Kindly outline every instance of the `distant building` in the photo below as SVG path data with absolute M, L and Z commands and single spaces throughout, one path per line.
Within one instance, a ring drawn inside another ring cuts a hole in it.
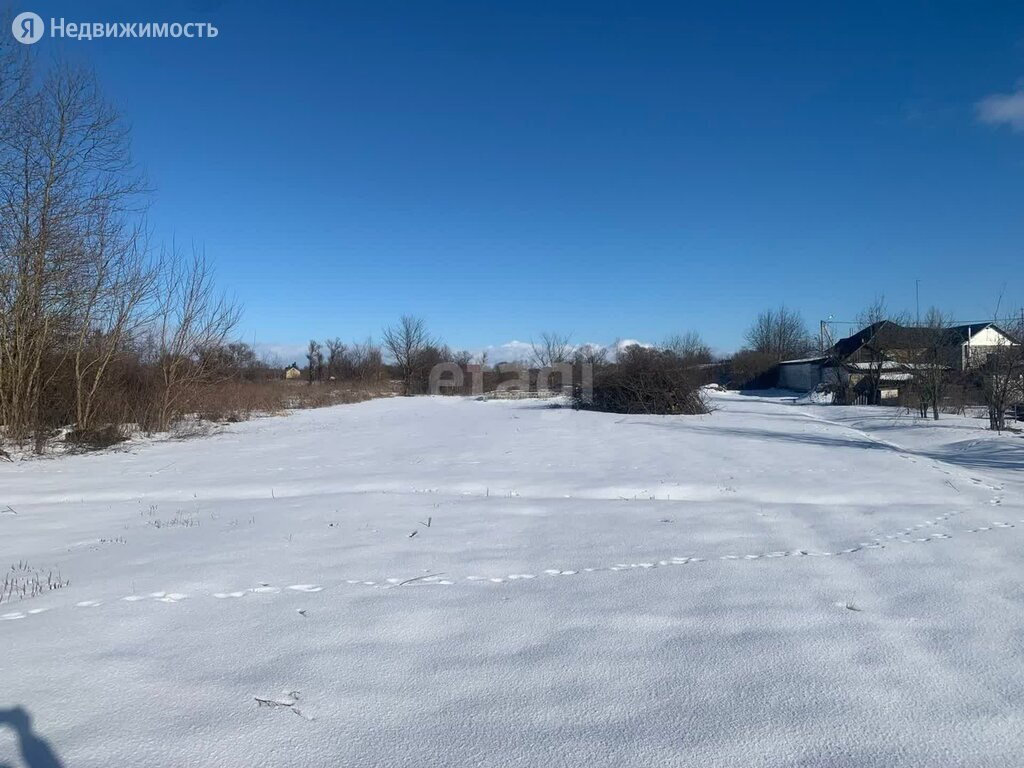
M 777 387 L 809 392 L 821 385 L 840 388 L 853 394 L 869 394 L 877 401 L 895 401 L 903 388 L 914 381 L 915 374 L 924 368 L 938 366 L 951 371 L 961 372 L 982 367 L 993 351 L 1010 346 L 1018 346 L 1019 342 L 993 323 L 966 324 L 947 328 L 907 327 L 888 321 L 881 321 L 839 341 L 821 356 L 780 362 L 777 369 Z
M 777 386 L 781 388 L 804 392 L 813 391 L 818 385 L 828 383 L 834 378 L 834 372 L 831 368 L 829 358 L 825 356 L 791 360 L 780 362 L 777 367 Z
M 834 360 L 844 364 L 866 366 L 882 361 L 912 365 L 919 360 L 925 352 L 938 346 L 943 364 L 953 370 L 963 371 L 982 366 L 989 355 L 999 347 L 1016 346 L 1019 342 L 993 323 L 975 323 L 936 329 L 925 327 L 904 327 L 890 321 L 883 321 L 873 324 L 855 334 L 836 343 L 827 353 Z
M 301 370 L 296 363 L 292 363 L 290 366 L 285 369 L 284 374 L 285 379 L 291 380 L 293 379 L 297 379 L 301 377 Z

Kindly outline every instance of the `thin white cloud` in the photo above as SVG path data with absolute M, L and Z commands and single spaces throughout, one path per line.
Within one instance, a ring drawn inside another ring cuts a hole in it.
M 255 350 L 258 356 L 270 362 L 282 365 L 287 365 L 293 362 L 297 362 L 301 365 L 305 359 L 306 345 L 292 344 L 256 343 Z
M 479 351 L 486 352 L 489 363 L 505 362 L 530 361 L 533 357 L 533 345 L 529 342 L 514 340 L 498 345 L 491 345 Z M 638 345 L 642 347 L 649 347 L 653 345 L 634 339 L 621 339 L 611 344 L 604 344 L 593 342 L 569 346 L 574 351 L 583 347 L 591 347 L 605 350 L 611 358 L 627 347 L 633 345 Z
M 486 352 L 489 362 L 494 363 L 527 360 L 532 356 L 532 345 L 528 342 L 513 340 L 502 344 L 489 346 L 480 351 Z
M 992 125 L 1008 125 L 1012 130 L 1024 132 L 1024 84 L 1014 92 L 1007 94 L 993 94 L 983 99 L 976 104 L 977 116 L 981 122 Z
M 620 352 L 631 346 L 637 346 L 645 348 L 651 348 L 653 345 L 634 339 L 619 339 L 614 345 L 614 349 L 616 352 Z

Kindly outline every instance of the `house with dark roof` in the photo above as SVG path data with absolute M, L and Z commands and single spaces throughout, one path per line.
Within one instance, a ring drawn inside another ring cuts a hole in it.
M 778 367 L 778 386 L 799 391 L 809 391 L 824 385 L 850 394 L 853 398 L 868 402 L 896 401 L 906 387 L 925 369 L 941 368 L 959 372 L 981 367 L 995 350 L 1021 343 L 994 323 L 967 324 L 943 328 L 913 327 L 902 326 L 890 321 L 879 321 L 837 342 L 820 357 L 781 362 Z
M 911 365 L 922 362 L 922 358 L 937 349 L 941 352 L 942 363 L 952 369 L 962 371 L 981 366 L 992 352 L 1000 348 L 1016 345 L 1020 342 L 993 322 L 960 325 L 942 328 L 914 327 L 901 326 L 890 321 L 879 321 L 836 343 L 829 351 L 828 356 L 845 364 L 870 364 L 884 360 Z

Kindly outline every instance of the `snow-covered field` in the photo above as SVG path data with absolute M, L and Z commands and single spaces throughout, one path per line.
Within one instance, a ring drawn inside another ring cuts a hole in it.
M 71 581 L 66 588 L 0 605 L 0 764 L 51 767 L 50 751 L 67 766 L 1020 766 L 1024 754 L 1024 438 L 984 432 L 984 422 L 950 417 L 934 425 L 884 409 L 830 407 L 735 395 L 716 395 L 717 411 L 705 417 L 627 417 L 553 409 L 542 403 L 428 398 L 383 400 L 242 423 L 210 438 L 135 446 L 127 451 L 0 464 L 0 569 L 26 561 Z M 23 707 L 31 726 L 7 710 Z

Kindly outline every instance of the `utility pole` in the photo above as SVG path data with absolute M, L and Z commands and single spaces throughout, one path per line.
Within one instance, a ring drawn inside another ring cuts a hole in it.
M 915 280 L 916 288 L 916 325 L 920 328 L 920 279 Z
M 829 320 L 820 320 L 819 341 L 819 353 L 823 356 L 834 344 L 829 326 L 829 322 L 833 319 L 834 315 L 830 315 Z

